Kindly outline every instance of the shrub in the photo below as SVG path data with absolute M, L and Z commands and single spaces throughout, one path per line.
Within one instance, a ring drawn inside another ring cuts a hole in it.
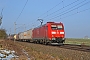
M 5 39 L 7 37 L 6 30 L 4 29 L 0 29 L 0 39 Z

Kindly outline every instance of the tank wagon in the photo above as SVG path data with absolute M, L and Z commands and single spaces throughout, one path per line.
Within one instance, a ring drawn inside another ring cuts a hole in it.
M 65 41 L 65 32 L 63 23 L 59 22 L 61 23 L 49 22 L 48 22 L 45 24 L 40 26 L 33 29 L 28 30 L 24 32 L 22 32 L 18 34 L 19 38 L 19 40 L 24 41 L 33 41 L 35 43 L 39 43 L 48 44 L 59 43 L 57 44 L 62 43 Z

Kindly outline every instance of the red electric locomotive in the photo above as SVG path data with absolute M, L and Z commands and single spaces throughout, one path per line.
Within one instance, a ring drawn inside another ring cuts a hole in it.
M 38 43 L 42 43 L 46 44 L 51 43 L 49 44 L 58 43 L 63 43 L 65 40 L 65 34 L 64 27 L 63 23 L 59 22 L 61 23 L 50 22 L 47 22 L 47 23 L 39 27 L 33 29 L 33 37 L 32 35 L 34 42 Z

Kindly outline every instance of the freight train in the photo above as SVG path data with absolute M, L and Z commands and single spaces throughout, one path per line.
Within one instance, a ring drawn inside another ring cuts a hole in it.
M 14 36 L 15 41 L 16 40 L 23 41 L 27 41 L 36 43 L 49 44 L 55 44 L 53 43 L 59 44 L 63 44 L 64 41 L 65 43 L 65 32 L 63 23 L 59 22 L 60 23 L 52 22 L 48 22 L 45 24 L 40 26 L 26 31 L 22 32 L 19 33 Z

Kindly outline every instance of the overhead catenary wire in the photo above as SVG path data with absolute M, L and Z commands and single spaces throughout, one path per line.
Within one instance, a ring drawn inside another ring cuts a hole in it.
M 83 10 L 82 10 L 69 15 L 59 18 L 59 19 L 63 19 L 74 15 L 84 12 L 88 10 L 90 10 L 90 8 L 88 8 Z
M 60 15 L 60 14 L 65 12 L 81 4 L 85 2 L 87 0 L 84 0 L 79 3 L 71 7 L 64 11 L 59 13 L 56 15 L 54 16 Z
M 80 8 L 85 5 L 89 3 L 90 3 L 90 1 L 87 2 L 71 10 L 66 12 L 54 17 L 54 18 L 49 19 L 51 20 L 57 18 L 64 15 L 73 11 L 79 8 Z
M 22 30 L 26 31 L 26 27 L 24 23 L 23 25 L 16 28 L 17 29 L 19 29 L 23 27 L 24 29 Z
M 50 11 L 57 7 L 59 5 L 65 1 L 63 0 L 56 5 L 44 13 L 43 14 L 38 17 L 40 17 L 46 14 Z
M 65 6 L 64 5 L 64 1 L 60 2 L 63 3 L 63 7 L 58 10 L 55 11 L 51 13 L 46 15 L 46 16 L 41 19 L 43 19 L 50 16 L 59 11 L 63 9 L 76 3 L 81 0 L 78 0 L 74 1 L 71 3 Z M 52 9 L 49 11 L 48 11 L 45 13 L 40 16 L 47 14 L 46 13 L 52 12 L 50 11 L 52 10 L 55 8 Z M 39 17 L 38 16 L 38 18 L 39 18 Z
M 19 29 L 19 28 L 24 26 L 25 24 L 22 25 L 22 26 L 15 28 L 18 29 Z
M 47 13 L 55 8 L 62 3 L 63 3 L 63 7 L 56 11 L 51 13 L 52 14 L 49 14 L 42 18 L 45 18 L 61 10 L 65 8 L 74 4 L 80 0 L 77 0 L 65 6 L 64 5 L 64 0 L 62 1 L 58 4 L 56 5 L 52 8 L 47 11 L 43 14 L 41 16 L 45 15 Z M 39 15 L 38 19 L 40 17 Z
M 27 4 L 28 0 L 27 0 L 23 8 L 20 13 L 15 22 L 18 20 L 22 13 L 24 9 Z
M 44 13 L 39 16 L 38 19 L 41 19 L 39 17 L 43 16 L 43 15 L 47 14 L 47 13 L 55 8 L 63 2 L 65 1 L 63 0 L 56 5 Z M 36 21 L 32 23 L 32 24 L 36 22 L 37 20 Z M 35 24 L 35 26 L 36 26 L 36 25 Z
M 77 0 L 73 2 L 65 6 L 64 6 L 61 8 L 49 14 L 47 14 L 49 15 L 42 18 L 45 18 L 51 15 L 56 13 L 56 12 L 60 11 L 65 8 L 71 6 L 73 4 L 74 4 L 80 0 Z
M 66 10 L 59 13 L 51 17 L 59 16 L 57 15 L 59 15 L 75 7 L 85 2 L 87 0 L 84 0 L 79 3 L 67 9 Z M 67 6 L 69 6 L 68 4 Z
M 51 17 L 54 17 L 50 19 L 50 20 L 54 18 L 57 18 L 58 16 L 59 15 L 65 12 L 66 12 L 71 9 L 85 2 L 87 0 L 84 0 L 79 3 L 71 7 L 64 11 L 57 14 Z
M 15 19 L 14 26 L 14 31 L 15 29 L 14 34 L 16 34 L 16 23 L 19 18 L 21 15 L 27 4 L 28 0 L 26 0 L 26 2 L 24 6 L 16 20 Z

